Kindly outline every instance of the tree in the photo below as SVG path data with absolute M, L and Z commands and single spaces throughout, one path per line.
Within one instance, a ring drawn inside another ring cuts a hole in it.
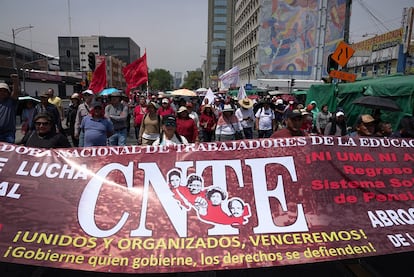
M 173 77 L 170 73 L 170 72 L 164 69 L 154 69 L 153 71 L 149 72 L 149 76 L 148 77 L 149 81 L 149 85 L 151 89 L 151 90 L 166 91 L 171 90 L 173 82 Z
M 197 70 L 195 71 L 187 71 L 187 75 L 184 79 L 184 82 L 183 87 L 195 90 L 201 87 L 202 85 L 203 74 L 201 70 Z

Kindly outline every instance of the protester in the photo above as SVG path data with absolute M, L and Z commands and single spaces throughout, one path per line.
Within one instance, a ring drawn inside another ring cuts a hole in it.
M 127 138 L 127 121 L 129 110 L 129 106 L 121 102 L 122 96 L 120 92 L 113 92 L 109 97 L 110 102 L 105 108 L 105 117 L 112 121 L 114 127 L 114 131 L 112 135 L 109 139 L 109 145 L 114 146 L 125 146 Z
M 175 115 L 175 111 L 174 110 L 170 104 L 168 98 L 163 98 L 161 101 L 161 106 L 158 108 L 157 113 L 157 114 L 161 116 L 161 117 L 171 115 Z
M 54 95 L 54 90 L 53 88 L 49 88 L 46 92 L 49 98 L 48 97 L 48 102 L 56 106 L 56 109 L 57 107 L 61 119 L 65 118 L 64 117 L 62 102 L 61 98 L 58 96 Z
M 60 114 L 57 107 L 55 105 L 48 102 L 49 96 L 50 95 L 46 92 L 41 95 L 40 99 L 41 101 L 35 107 L 35 111 L 34 116 L 35 118 L 37 114 L 43 113 L 47 113 L 46 112 L 50 114 L 53 120 L 54 125 L 58 132 L 64 134 L 64 128 L 63 130 Z M 31 126 L 32 130 L 36 129 L 34 127 L 36 126 Z
M 316 134 L 324 135 L 325 129 L 327 125 L 330 121 L 332 117 L 331 111 L 330 113 L 328 109 L 329 108 L 327 104 L 323 104 L 321 108 L 321 111 L 317 113 L 316 117 L 316 121 L 313 121 L 317 124 L 315 126 L 316 132 Z
M 24 108 L 22 109 L 21 120 L 22 120 L 21 129 L 22 134 L 25 135 L 29 130 L 31 125 L 32 126 L 33 126 L 33 122 L 35 111 L 35 104 L 34 100 L 24 100 L 23 105 L 24 103 Z
M 281 129 L 283 126 L 285 117 L 286 107 L 287 107 L 284 103 L 283 99 L 279 98 L 280 99 L 276 99 L 275 104 L 275 110 L 274 108 L 275 117 L 276 129 Z
M 367 136 L 369 137 L 374 135 L 375 133 L 375 120 L 371 115 L 367 114 L 362 114 L 357 118 L 354 130 L 350 135 L 352 137 L 363 136 Z
M 155 140 L 160 137 L 161 125 L 161 117 L 157 113 L 157 109 L 160 107 L 154 102 L 150 102 L 147 106 L 147 112 L 144 116 L 142 122 L 138 139 L 138 145 L 152 145 Z
M 199 117 L 197 113 L 194 108 L 194 104 L 191 102 L 187 102 L 186 105 L 187 110 L 190 118 L 192 118 L 196 124 L 196 125 L 199 130 L 200 126 L 199 121 Z
M 177 129 L 176 119 L 173 115 L 169 115 L 162 118 L 162 130 L 159 137 L 154 141 L 152 145 L 163 145 L 167 146 L 181 144 L 185 144 L 185 145 L 189 144 L 187 139 L 183 136 L 178 134 L 176 129 Z
M 203 142 L 211 142 L 213 139 L 213 137 L 217 122 L 217 119 L 213 111 L 212 105 L 206 104 L 201 107 L 202 108 L 200 116 L 200 137 Z
M 68 133 L 71 137 L 73 146 L 78 148 L 79 144 L 79 140 L 75 135 L 75 131 L 74 133 L 75 128 L 75 124 L 77 112 L 78 108 L 80 104 L 80 96 L 78 93 L 74 93 L 71 97 L 71 103 L 69 106 L 69 108 L 66 120 L 66 127 L 68 127 Z
M 241 139 L 243 135 L 242 132 L 242 128 L 240 123 L 238 119 L 234 113 L 234 108 L 229 104 L 224 104 L 222 112 L 220 116 L 219 116 L 215 132 L 215 136 L 217 141 L 227 141 L 232 140 Z
M 271 138 L 292 137 L 295 136 L 306 136 L 306 135 L 301 129 L 303 122 L 304 117 L 301 111 L 297 109 L 293 109 L 295 110 L 288 110 L 286 114 L 286 127 L 283 128 L 278 130 L 271 135 Z
M 334 114 L 336 115 L 332 117 L 331 120 L 326 126 L 324 131 L 324 135 L 337 136 L 343 136 L 347 135 L 348 131 L 347 122 L 346 124 L 345 116 L 344 112 L 340 111 L 339 111 Z
M 375 136 L 382 137 L 389 137 L 391 136 L 393 132 L 392 125 L 390 122 L 382 121 L 380 121 L 377 125 L 376 123 L 376 128 L 378 128 L 377 132 L 373 135 Z
M 257 110 L 255 114 L 256 122 L 256 128 L 258 131 L 258 138 L 269 138 L 272 134 L 276 124 L 275 121 L 275 115 L 274 111 L 270 108 L 270 102 L 267 100 L 262 100 L 260 103 L 261 107 Z
M 15 143 L 16 133 L 16 117 L 18 101 L 19 87 L 19 80 L 17 74 L 11 74 L 10 76 L 12 80 L 13 85 L 12 92 L 6 83 L 0 83 L 0 141 L 10 143 Z
M 177 133 L 183 136 L 187 139 L 189 143 L 195 143 L 199 142 L 199 134 L 198 129 L 196 125 L 196 123 L 189 115 L 188 109 L 186 107 L 182 106 L 178 109 L 177 114 Z
M 62 133 L 56 132 L 55 124 L 54 119 L 49 113 L 45 112 L 43 113 L 38 113 L 35 117 L 33 121 L 34 122 L 35 130 L 32 130 L 24 136 L 19 144 L 21 144 L 29 147 L 46 148 L 67 148 L 72 147 L 66 136 Z
M 414 138 L 414 116 L 404 116 L 400 121 L 397 130 L 390 136 L 394 137 L 401 138 Z
M 247 139 L 252 139 L 253 137 L 253 130 L 255 122 L 255 118 L 253 110 L 253 101 L 250 99 L 246 97 L 247 98 L 241 99 L 238 102 L 240 107 L 235 111 L 235 115 L 238 119 L 241 125 L 243 130 L 244 136 Z
M 82 96 L 84 101 L 78 106 L 76 117 L 74 129 L 74 136 L 79 142 L 79 147 L 83 147 L 84 145 L 84 134 L 80 127 L 82 121 L 85 116 L 90 114 L 90 110 L 92 109 L 92 102 L 94 99 L 94 95 L 93 91 L 89 90 L 86 90 L 82 92 Z
M 105 117 L 102 103 L 96 101 L 90 111 L 90 115 L 86 115 L 83 119 L 80 127 L 84 133 L 84 147 L 93 146 L 104 146 L 108 145 L 107 141 L 109 137 L 113 134 L 114 130 L 114 126 L 111 120 Z
M 135 135 L 135 139 L 138 141 L 140 129 L 142 122 L 144 116 L 147 111 L 146 110 L 146 99 L 144 95 L 140 95 L 138 104 L 134 107 L 133 113 L 134 121 Z

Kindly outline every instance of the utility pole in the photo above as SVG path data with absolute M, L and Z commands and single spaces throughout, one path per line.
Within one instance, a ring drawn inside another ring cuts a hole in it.
M 21 27 L 14 29 L 14 28 L 12 29 L 13 45 L 13 51 L 12 55 L 13 61 L 13 68 L 17 70 L 16 59 L 16 44 L 15 39 L 17 34 L 21 32 L 35 27 L 31 25 L 27 26 Z

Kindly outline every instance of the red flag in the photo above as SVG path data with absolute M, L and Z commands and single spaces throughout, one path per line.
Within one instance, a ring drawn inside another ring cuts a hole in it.
M 91 82 L 89 86 L 89 89 L 93 91 L 96 94 L 100 92 L 105 88 L 107 83 L 106 74 L 106 66 L 105 57 L 103 57 L 100 64 L 95 70 L 93 73 Z
M 147 66 L 146 53 L 144 53 L 144 55 L 140 58 L 136 60 L 122 69 L 124 77 L 126 81 L 127 85 L 126 94 L 128 95 L 130 90 L 148 81 L 148 70 Z

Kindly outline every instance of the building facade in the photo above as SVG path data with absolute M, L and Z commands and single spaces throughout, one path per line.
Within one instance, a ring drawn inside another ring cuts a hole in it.
M 98 55 L 115 57 L 128 65 L 140 57 L 140 47 L 131 39 L 127 37 L 115 37 L 93 36 L 87 37 L 58 37 L 59 54 L 61 70 L 68 71 L 90 71 L 88 60 L 88 54 L 91 52 L 98 56 Z
M 234 0 L 209 0 L 208 5 L 208 27 L 207 50 L 207 56 L 204 74 L 203 86 L 218 89 L 218 76 L 223 73 L 232 65 L 232 48 L 233 22 Z
M 342 0 L 333 1 L 323 0 L 294 1 L 256 0 L 237 0 L 235 4 L 234 23 L 234 33 L 233 66 L 238 66 L 240 71 L 240 85 L 251 83 L 256 86 L 256 79 L 285 79 L 318 80 L 328 75 L 325 67 L 328 55 L 334 51 L 338 42 L 344 39 L 346 32 L 350 28 L 347 18 L 350 8 L 350 1 Z

